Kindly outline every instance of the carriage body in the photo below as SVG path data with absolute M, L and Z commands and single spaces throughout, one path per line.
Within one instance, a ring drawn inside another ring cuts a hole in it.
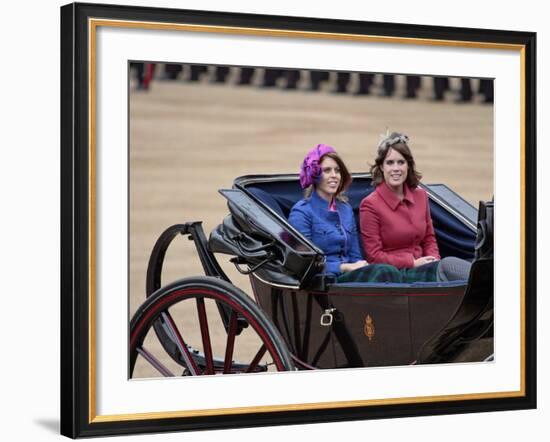
M 482 338 L 491 338 L 493 286 L 492 273 L 492 256 L 481 256 L 474 250 L 479 239 L 477 210 L 443 184 L 422 186 L 428 194 L 435 233 L 441 256 L 456 256 L 473 262 L 469 280 L 432 283 L 419 282 L 414 284 L 337 282 L 335 275 L 324 272 L 324 255 L 317 247 L 292 227 L 287 220 L 291 208 L 302 196 L 298 175 L 253 175 L 236 178 L 232 189 L 219 190 L 228 202 L 229 214 L 207 239 L 198 223 L 186 224 L 162 234 L 152 254 L 147 276 L 148 296 L 160 290 L 160 276 L 165 251 L 176 232 L 190 234 L 194 240 L 206 275 L 230 283 L 214 256 L 227 253 L 240 272 L 249 275 L 254 300 L 263 321 L 274 329 L 275 342 L 282 341 L 283 352 L 293 362 L 289 366 L 301 369 L 387 366 L 432 362 L 453 362 L 470 345 Z M 353 183 L 346 193 L 356 216 L 360 202 L 372 189 L 370 174 L 353 174 Z M 174 333 L 163 332 L 159 324 L 167 318 L 158 317 L 154 327 L 166 351 L 185 367 L 185 346 L 175 344 Z M 247 326 L 246 314 L 233 315 L 231 308 L 216 301 L 227 332 L 236 335 L 241 328 Z M 463 360 L 482 360 L 492 353 L 492 340 L 483 355 L 475 354 Z M 190 351 L 186 359 L 209 359 L 206 351 L 196 357 Z M 141 317 L 148 307 L 137 311 L 136 316 Z
M 271 319 L 286 341 L 299 366 L 307 368 L 341 368 L 407 365 L 415 362 L 423 344 L 444 327 L 460 305 L 465 293 L 465 283 L 461 282 L 430 287 L 420 284 L 414 287 L 403 287 L 398 284 L 379 284 L 333 285 L 326 291 L 300 290 L 276 287 L 251 275 L 251 282 L 256 301 Z

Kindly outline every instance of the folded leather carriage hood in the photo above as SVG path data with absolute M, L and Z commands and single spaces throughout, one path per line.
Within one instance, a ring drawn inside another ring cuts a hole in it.
M 291 285 L 301 285 L 323 269 L 324 261 L 324 255 L 293 232 L 291 228 L 268 211 L 241 190 L 233 189 L 219 191 L 228 201 L 228 206 L 230 214 L 211 232 L 208 247 L 212 252 L 231 255 L 239 259 L 235 263 L 248 266 L 258 276 L 270 282 Z
M 232 215 L 227 215 L 224 219 L 222 223 L 217 226 L 211 233 L 209 240 L 209 249 L 213 252 L 226 254 L 246 258 L 252 263 L 256 263 L 266 258 L 266 254 L 265 250 L 260 250 L 255 252 L 252 250 L 260 248 L 270 242 L 269 238 L 258 235 L 252 236 L 244 233 L 236 223 Z M 250 250 L 247 252 L 244 250 Z

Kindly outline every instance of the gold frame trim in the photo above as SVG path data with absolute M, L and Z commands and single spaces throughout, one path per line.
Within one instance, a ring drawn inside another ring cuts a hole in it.
M 485 43 L 465 41 L 394 37 L 384 36 L 312 32 L 270 29 L 147 22 L 89 18 L 88 22 L 89 70 L 89 197 L 89 336 L 89 423 L 97 423 L 190 417 L 226 415 L 288 411 L 319 410 L 331 408 L 357 407 L 451 401 L 492 399 L 522 397 L 526 395 L 525 362 L 525 341 L 526 335 L 525 312 L 525 195 L 526 191 L 525 172 L 525 122 L 526 96 L 525 62 L 526 52 L 525 45 L 515 44 Z M 96 283 L 96 114 L 96 35 L 98 27 L 108 27 L 227 34 L 299 38 L 429 46 L 455 47 L 519 51 L 520 59 L 520 192 L 521 225 L 520 230 L 520 359 L 520 390 L 516 391 L 379 399 L 261 406 L 140 413 L 109 415 L 96 415 L 96 408 Z

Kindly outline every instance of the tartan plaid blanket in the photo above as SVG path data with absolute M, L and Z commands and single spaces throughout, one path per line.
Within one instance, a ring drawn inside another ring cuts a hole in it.
M 438 262 L 433 263 L 429 263 L 419 267 L 413 268 L 398 269 L 393 266 L 385 264 L 372 264 L 340 275 L 337 279 L 337 283 L 346 282 L 366 282 L 373 283 L 377 282 L 384 283 L 403 283 L 408 284 L 416 282 L 437 282 L 437 274 Z

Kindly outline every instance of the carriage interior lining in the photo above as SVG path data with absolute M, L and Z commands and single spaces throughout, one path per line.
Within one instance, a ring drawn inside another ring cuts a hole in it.
M 430 208 L 435 232 L 441 256 L 454 256 L 472 261 L 474 254 L 475 233 L 437 203 L 430 201 Z M 287 221 L 292 206 L 304 196 L 297 181 L 280 181 L 278 182 L 264 182 L 252 183 L 246 186 L 246 190 Z M 370 184 L 370 179 L 359 179 L 355 178 L 346 194 L 349 203 L 353 209 L 356 222 L 359 231 L 359 218 L 358 214 L 361 201 L 375 189 Z

